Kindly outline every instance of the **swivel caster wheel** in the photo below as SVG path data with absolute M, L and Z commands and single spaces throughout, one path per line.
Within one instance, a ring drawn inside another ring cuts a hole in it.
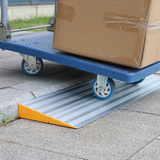
M 43 63 L 42 59 L 36 58 L 36 69 L 32 70 L 24 59 L 22 61 L 22 69 L 27 75 L 31 76 L 35 76 L 41 73 L 41 72 L 43 68 Z
M 138 84 L 144 81 L 146 79 L 144 78 L 142 79 L 132 83 L 133 84 Z
M 98 86 L 97 79 L 95 79 L 92 85 L 92 90 L 95 96 L 100 99 L 103 100 L 109 99 L 114 93 L 115 91 L 115 82 L 110 78 L 108 78 L 108 83 L 107 83 L 105 88 L 101 90 L 98 88 Z

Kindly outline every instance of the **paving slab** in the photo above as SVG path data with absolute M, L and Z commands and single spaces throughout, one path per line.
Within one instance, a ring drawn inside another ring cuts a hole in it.
M 50 76 L 44 77 L 34 80 L 24 83 L 12 86 L 15 89 L 23 90 L 31 92 L 36 96 L 34 97 L 38 97 L 49 93 L 54 92 L 58 90 L 64 89 L 64 88 L 78 84 L 92 79 L 95 78 L 95 75 L 87 73 L 87 72 L 82 71 L 74 69 L 71 70 L 55 74 Z
M 23 119 L 16 121 L 7 127 L 0 127 L 0 140 L 6 141 L 10 141 L 16 143 L 43 150 L 46 150 L 75 157 L 79 157 L 90 160 L 123 160 L 128 158 L 138 151 L 160 134 L 160 116 L 158 116 L 123 110 L 118 110 L 80 129 L 76 130 L 58 126 L 54 125 L 37 122 Z
M 123 107 L 120 109 L 126 109 L 131 111 L 144 112 L 149 114 L 153 114 L 160 115 L 160 99 L 159 97 L 160 93 L 160 89 L 157 90 L 146 96 L 141 98 L 138 100 L 131 103 L 130 104 Z
M 0 58 L 14 56 L 12 55 L 16 56 L 14 55 L 19 55 L 19 53 L 6 50 L 1 50 L 0 48 Z
M 19 54 L 16 55 L 14 54 L 11 55 L 13 56 L 0 58 L 0 69 L 4 69 L 17 71 L 21 71 L 23 75 L 24 74 L 25 74 L 22 69 L 21 64 L 22 60 L 22 56 Z M 43 75 L 43 76 L 45 75 L 49 75 L 53 74 L 67 70 L 69 70 L 72 68 L 63 65 L 52 62 L 51 61 L 43 60 L 44 66 L 44 67 L 40 75 L 39 76 L 39 77 Z
M 160 142 L 159 140 L 155 140 L 146 146 L 141 150 L 130 158 L 127 160 L 159 160 L 160 158 Z
M 21 68 L 21 64 L 22 58 L 19 54 L 16 55 L 12 54 L 12 56 L 8 57 L 6 57 L 0 58 L 0 69 L 6 69 L 10 70 L 19 71 L 23 72 Z
M 20 145 L 15 143 L 3 141 L 0 140 L 0 149 L 1 153 L 0 156 L 0 160 L 84 160 L 80 158 L 73 157 L 66 155 L 56 153 L 45 150 L 41 150 L 36 148 L 29 147 L 24 145 Z
M 33 80 L 38 78 L 38 75 L 37 77 L 29 76 L 25 74 L 24 74 L 21 72 L 13 71 L 5 69 L 0 69 L 0 89 L 7 87 L 10 87 L 14 85 L 22 83 Z

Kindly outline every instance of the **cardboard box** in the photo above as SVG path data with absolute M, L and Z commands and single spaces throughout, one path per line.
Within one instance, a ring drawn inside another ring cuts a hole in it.
M 58 7 L 54 39 L 54 48 L 60 50 L 70 53 L 75 54 L 108 62 L 112 62 L 126 66 L 137 68 L 142 68 L 154 63 L 160 61 L 160 0 L 58 0 Z

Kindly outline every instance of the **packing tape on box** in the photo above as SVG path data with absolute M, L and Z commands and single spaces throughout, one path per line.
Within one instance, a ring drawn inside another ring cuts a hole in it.
M 149 25 L 145 25 L 147 24 L 147 19 L 141 18 L 132 17 L 127 15 L 123 15 L 123 17 L 120 15 L 113 14 L 109 13 L 105 13 L 102 17 L 103 20 L 107 29 L 108 28 L 119 30 L 122 30 L 132 32 L 138 32 L 138 30 L 144 31 L 144 33 L 146 29 L 149 31 L 154 32 L 152 33 L 156 32 L 156 30 L 160 29 L 160 20 L 158 19 L 153 21 L 157 21 Z
M 110 28 L 112 29 L 125 31 L 132 32 L 138 32 L 140 29 L 141 33 L 143 31 L 144 34 L 146 29 L 151 32 L 155 33 L 157 29 L 160 29 L 160 19 L 150 19 L 150 22 L 154 22 L 149 25 L 145 25 L 147 24 L 148 19 L 142 18 L 132 17 L 128 15 L 121 15 L 109 13 L 107 13 L 107 12 L 102 15 L 102 20 L 104 21 L 105 25 L 106 28 Z M 66 21 L 71 22 L 73 21 L 76 14 L 75 11 L 75 7 L 58 2 L 57 18 L 62 19 Z M 148 6 L 146 2 L 145 0 L 143 11 L 142 9 L 141 17 L 145 17 L 144 15 L 146 14 L 146 10 L 148 10 Z
M 60 3 L 58 3 L 57 18 L 59 18 L 69 22 L 72 22 L 74 18 L 75 14 L 76 16 L 75 9 L 75 8 L 71 6 Z

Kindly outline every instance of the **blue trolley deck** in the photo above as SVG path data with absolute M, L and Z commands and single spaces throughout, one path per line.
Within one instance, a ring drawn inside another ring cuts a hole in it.
M 33 56 L 39 58 L 45 59 L 51 61 L 68 66 L 85 71 L 96 74 L 104 76 L 122 81 L 130 83 L 137 81 L 146 77 L 160 70 L 160 62 L 154 64 L 142 69 L 136 69 L 122 66 L 108 63 L 95 60 L 74 55 L 67 53 L 54 49 L 53 48 L 53 41 L 54 33 L 45 31 L 43 32 L 22 34 L 13 36 L 11 41 L 0 41 L 0 48 L 3 49 L 18 52 L 24 54 Z

